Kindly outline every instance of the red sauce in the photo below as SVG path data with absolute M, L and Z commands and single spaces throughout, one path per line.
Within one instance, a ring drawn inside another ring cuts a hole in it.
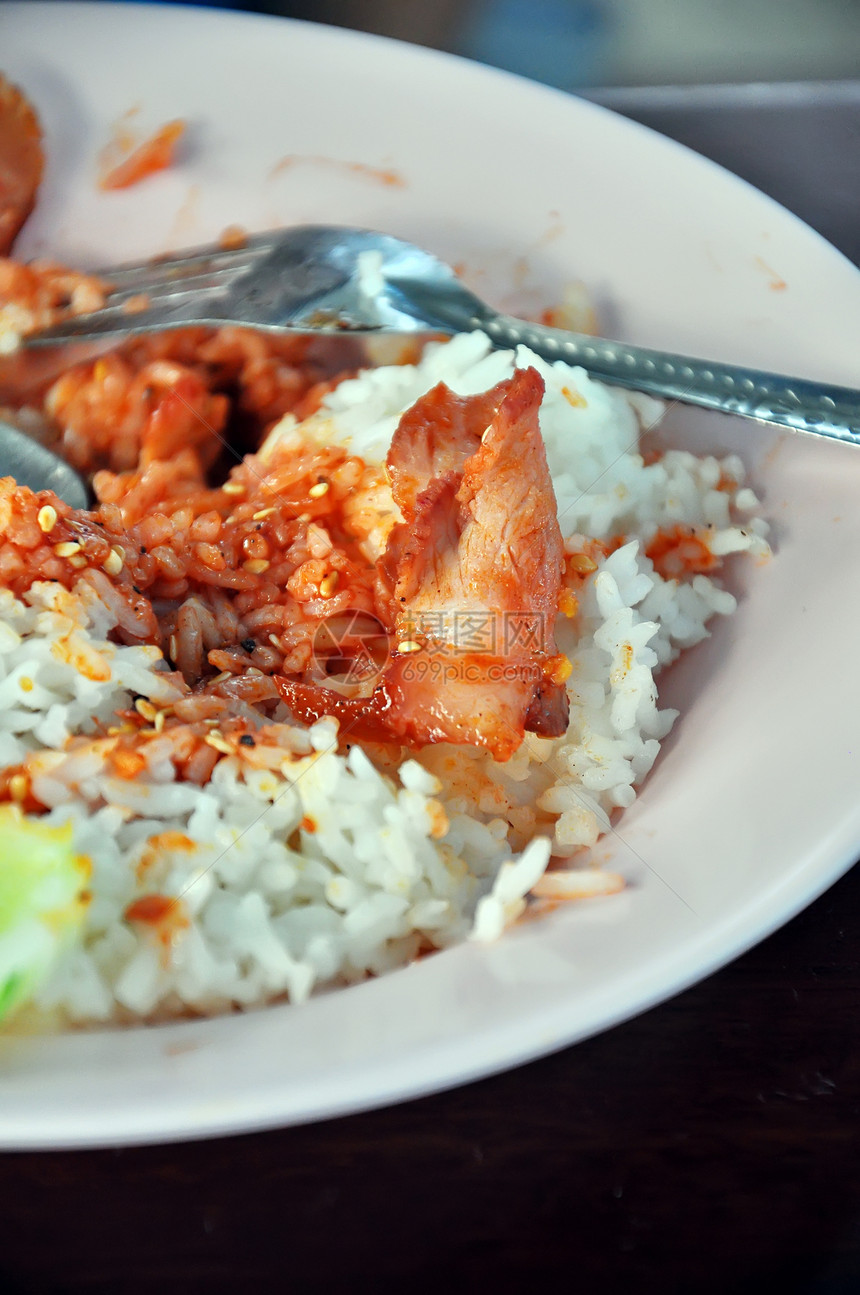
M 126 921 L 139 924 L 145 928 L 149 928 L 157 944 L 161 946 L 161 959 L 164 966 L 169 964 L 171 948 L 179 936 L 191 925 L 181 898 L 152 894 L 139 897 L 128 906 L 124 915 Z
M 684 574 L 706 573 L 718 569 L 721 560 L 713 554 L 705 541 L 692 527 L 679 525 L 658 530 L 646 549 L 646 553 L 659 573 L 667 579 L 675 578 Z
M 284 156 L 271 168 L 270 179 L 298 164 L 322 166 L 338 169 L 362 176 L 388 187 L 405 187 L 405 180 L 394 168 L 377 167 L 361 162 L 352 162 L 320 155 L 310 155 L 295 154 Z
M 157 894 L 143 896 L 132 902 L 125 911 L 125 919 L 129 921 L 157 925 L 161 923 L 180 909 L 180 901 L 173 897 L 169 897 Z
M 185 130 L 185 123 L 179 119 L 166 124 L 122 161 L 105 174 L 100 181 L 99 187 L 104 190 L 114 190 L 130 187 L 152 174 L 169 167 L 173 162 L 177 145 Z

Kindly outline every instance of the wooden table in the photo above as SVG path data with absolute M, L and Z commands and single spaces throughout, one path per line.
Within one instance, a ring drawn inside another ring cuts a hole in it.
M 399 1107 L 285 1131 L 187 1145 L 76 1153 L 10 1154 L 0 1158 L 0 1290 L 118 1292 L 425 1290 L 525 1290 L 559 1275 L 581 1292 L 725 1293 L 847 1295 L 860 1290 L 860 1049 L 858 1045 L 860 869 L 855 869 L 816 904 L 758 948 L 682 996 L 617 1029 L 511 1073 Z
M 860 925 L 860 869 L 855 869 L 810 909 L 756 949 L 682 996 L 609 1033 L 500 1077 L 398 1107 L 298 1129 L 187 1145 L 76 1153 L 8 1154 L 0 1158 L 0 1292 L 150 1292 L 528 1290 L 554 1279 L 554 1288 L 591 1292 L 729 1293 L 851 1295 L 860 1291 Z M 730 138 L 721 137 L 711 115 L 703 139 L 718 158 L 742 139 L 747 177 L 769 187 L 750 155 L 750 139 L 764 139 L 770 166 L 779 122 L 733 103 Z M 670 107 L 646 103 L 639 115 L 688 141 L 695 114 L 688 97 L 673 124 Z M 834 217 L 818 181 L 802 190 L 797 206 L 826 232 Z M 816 177 L 826 148 L 834 160 L 832 121 L 823 121 Z M 837 136 L 849 142 L 860 124 L 860 94 L 851 118 Z M 843 249 L 858 256 L 858 225 L 846 226 Z M 628 96 L 622 110 L 638 115 Z M 813 187 L 821 196 L 815 221 Z M 784 124 L 796 139 L 797 121 Z

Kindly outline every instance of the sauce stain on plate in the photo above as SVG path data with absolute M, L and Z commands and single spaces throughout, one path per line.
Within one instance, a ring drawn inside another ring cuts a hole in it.
M 786 290 L 788 286 L 786 281 L 759 256 L 755 256 L 755 265 L 769 277 L 768 287 L 774 292 Z
M 201 197 L 201 188 L 199 184 L 193 183 L 188 188 L 184 199 L 176 212 L 167 241 L 167 246 L 166 250 L 170 252 L 180 250 L 191 242 L 194 238 L 198 237 L 199 208 Z
M 547 226 L 544 232 L 537 240 L 537 246 L 544 246 L 555 241 L 565 233 L 565 225 L 558 210 L 554 209 L 548 212 L 547 222 Z
M 112 123 L 110 137 L 99 151 L 97 157 L 98 187 L 103 190 L 120 189 L 133 186 L 149 176 L 174 164 L 177 149 L 186 133 L 186 121 L 177 119 L 170 121 L 146 133 L 135 119 L 140 117 L 143 105 L 137 101 Z
M 139 135 L 131 125 L 133 118 L 140 114 L 141 106 L 139 102 L 127 110 L 112 124 L 110 137 L 98 153 L 99 175 L 106 175 L 127 156 L 132 152 L 139 142 Z
M 332 158 L 322 155 L 289 154 L 283 157 L 271 168 L 268 178 L 273 179 L 293 168 L 303 166 L 322 167 L 337 170 L 379 183 L 384 186 L 401 188 L 406 187 L 406 181 L 399 171 L 390 167 L 377 167 L 366 163 Z

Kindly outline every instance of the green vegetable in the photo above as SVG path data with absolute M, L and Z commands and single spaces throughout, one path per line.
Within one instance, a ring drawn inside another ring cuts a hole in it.
M 0 1021 L 24 1002 L 47 976 L 61 953 L 80 932 L 89 897 L 86 889 L 91 871 L 90 859 L 73 851 L 71 824 L 52 828 L 36 818 L 25 816 L 15 805 L 0 806 Z

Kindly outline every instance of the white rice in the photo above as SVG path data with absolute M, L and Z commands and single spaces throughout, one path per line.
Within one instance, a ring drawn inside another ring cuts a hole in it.
M 610 389 L 562 363 L 548 365 L 527 350 L 494 353 L 481 333 L 429 347 L 419 365 L 382 367 L 342 383 L 301 431 L 345 444 L 368 460 L 383 460 L 401 412 L 441 379 L 461 394 L 483 391 L 525 364 L 538 368 L 547 385 L 540 420 L 558 499 L 560 524 L 569 552 L 580 551 L 583 536 L 607 541 L 621 532 L 630 540 L 604 560 L 583 588 L 576 621 L 559 620 L 558 643 L 571 659 L 569 732 L 559 740 L 528 737 L 510 762 L 498 764 L 472 748 L 428 747 L 398 766 L 376 767 L 359 747 L 337 755 L 336 722 L 322 720 L 310 730 L 279 722 L 277 759 L 270 768 L 254 768 L 240 749 L 220 760 L 205 788 L 176 780 L 167 739 L 147 743 L 147 766 L 133 782 L 107 775 L 94 724 L 142 696 L 167 705 L 174 689 L 157 649 L 110 644 L 111 614 L 83 581 L 73 596 L 53 585 L 35 585 L 23 603 L 0 590 L 0 765 L 14 765 L 40 751 L 32 786 L 52 823 L 72 822 L 75 848 L 93 860 L 92 894 L 83 941 L 66 954 L 39 996 L 38 1009 L 66 1022 L 115 1021 L 250 1007 L 282 997 L 301 1002 L 316 988 L 349 982 L 403 965 L 429 946 L 441 948 L 467 938 L 493 940 L 524 911 L 530 892 L 551 898 L 608 894 L 622 886 L 620 877 L 597 870 L 585 851 L 608 829 L 610 812 L 630 805 L 676 715 L 657 706 L 656 672 L 705 636 L 712 616 L 732 613 L 736 601 L 716 580 L 700 575 L 680 583 L 663 579 L 642 551 L 658 528 L 677 523 L 706 527 L 714 554 L 769 552 L 755 494 L 744 484 L 742 463 L 674 451 L 646 466 L 638 450 L 639 432 L 661 416 L 659 402 Z M 153 893 L 179 899 L 175 937 L 166 943 L 123 915 L 132 901 Z M 550 856 L 575 861 L 572 870 L 545 873 Z M 75 733 L 93 733 L 93 741 L 62 750 Z M 739 484 L 734 493 L 716 487 L 728 476 Z

